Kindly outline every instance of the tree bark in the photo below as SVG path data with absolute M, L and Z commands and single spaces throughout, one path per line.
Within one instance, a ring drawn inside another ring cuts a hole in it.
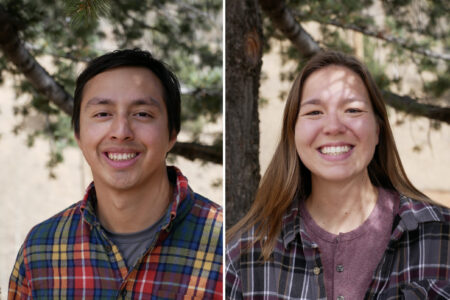
M 258 0 L 264 12 L 269 16 L 276 28 L 277 28 L 290 40 L 303 57 L 310 57 L 320 51 L 320 46 L 313 39 L 309 33 L 304 30 L 300 23 L 297 22 L 293 14 L 286 6 L 285 2 L 281 0 Z
M 286 6 L 284 0 L 258 0 L 264 11 L 271 19 L 275 27 L 279 29 L 293 44 L 299 51 L 302 56 L 309 57 L 321 50 L 319 46 L 301 26 L 295 19 L 293 13 Z M 423 104 L 412 98 L 407 96 L 400 96 L 388 91 L 382 91 L 384 98 L 386 104 L 399 111 L 402 111 L 415 116 L 425 117 L 431 119 L 444 122 L 450 125 L 450 108 L 427 104 Z
M 253 200 L 260 178 L 259 153 L 259 132 L 258 99 L 259 82 L 262 63 L 263 37 L 261 16 L 257 0 L 226 0 L 226 7 L 226 89 L 226 219 L 228 228 L 239 220 L 248 210 Z

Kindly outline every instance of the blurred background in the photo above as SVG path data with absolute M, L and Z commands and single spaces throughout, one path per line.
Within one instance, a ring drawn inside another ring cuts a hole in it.
M 313 0 L 250 0 L 245 1 L 226 1 L 226 70 L 225 74 L 226 100 L 226 185 L 226 223 L 228 228 L 237 222 L 249 209 L 261 176 L 265 171 L 278 143 L 285 100 L 295 77 L 309 58 L 322 49 L 334 49 L 355 55 L 366 64 L 381 90 L 388 108 L 389 118 L 404 167 L 413 184 L 434 200 L 450 207 L 450 87 L 450 2 L 440 1 L 410 0 L 403 1 L 357 0 L 317 1 Z
M 183 122 L 179 142 L 168 160 L 182 169 L 194 190 L 223 205 L 222 174 L 222 1 L 130 0 L 103 1 L 81 0 L 0 0 L 0 155 L 0 219 L 0 299 L 5 299 L 8 280 L 18 249 L 32 226 L 60 211 L 83 196 L 84 190 L 91 179 L 90 171 L 74 143 L 68 115 L 76 77 L 88 60 L 105 52 L 120 48 L 142 47 L 167 62 L 178 76 L 182 84 Z M 225 183 L 227 226 L 231 225 L 247 211 L 259 181 L 274 151 L 279 135 L 284 103 L 294 77 L 308 58 L 322 48 L 332 48 L 356 55 L 366 63 L 383 91 L 389 110 L 389 116 L 399 151 L 407 173 L 414 184 L 437 202 L 450 206 L 450 65 L 449 4 L 444 1 L 409 0 L 403 1 L 357 0 L 316 1 L 310 0 L 229 0 L 225 2 L 226 20 L 226 171 L 227 175 Z
M 106 52 L 121 48 L 140 48 L 148 50 L 157 58 L 163 60 L 180 79 L 182 94 L 182 129 L 175 147 L 168 158 L 168 164 L 177 165 L 188 179 L 192 189 L 218 203 L 223 204 L 222 161 L 222 0 L 179 1 L 171 0 L 162 1 L 120 0 L 116 1 L 46 0 L 1 0 L 0 5 L 0 103 L 0 220 L 0 299 L 6 299 L 8 280 L 19 248 L 32 226 L 50 217 L 82 198 L 86 187 L 91 181 L 91 173 L 75 143 L 70 125 L 71 102 L 76 78 L 89 60 Z

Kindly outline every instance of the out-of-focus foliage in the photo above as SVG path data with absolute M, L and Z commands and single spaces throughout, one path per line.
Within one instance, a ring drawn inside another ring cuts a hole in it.
M 182 91 L 182 117 L 184 132 L 188 133 L 190 141 L 197 141 L 205 123 L 214 122 L 221 116 L 222 108 L 222 0 L 181 1 L 171 0 L 117 0 L 113 1 L 101 0 L 1 0 L 0 3 L 12 18 L 27 49 L 68 92 L 73 95 L 75 79 L 88 60 L 103 53 L 117 49 L 137 47 L 151 51 L 153 55 L 167 63 L 180 80 Z M 62 160 L 62 148 L 74 144 L 71 131 L 69 117 L 32 88 L 23 75 L 16 72 L 14 66 L 0 54 L 0 84 L 6 76 L 13 78 L 17 97 L 23 96 L 14 109 L 18 122 L 14 128 L 15 132 L 25 131 L 28 135 L 28 142 L 31 147 L 36 136 L 48 138 L 52 147 L 49 167 L 53 167 Z M 222 139 L 220 132 L 216 132 L 213 140 L 220 144 Z M 34 123 L 30 127 L 30 118 L 41 120 Z
M 330 48 L 349 53 L 356 54 L 355 48 L 349 37 L 349 33 L 363 34 L 363 54 L 365 62 L 376 79 L 380 88 L 408 95 L 424 102 L 437 104 L 444 106 L 450 106 L 450 61 L 449 57 L 450 45 L 450 1 L 400 0 L 377 1 L 373 0 L 324 0 L 320 1 L 310 0 L 288 0 L 285 5 L 292 11 L 300 25 L 316 25 L 320 33 L 320 37 L 315 36 L 316 40 L 322 48 Z M 294 76 L 303 66 L 304 60 L 290 43 L 282 43 L 280 50 L 284 62 L 299 62 L 297 68 L 281 75 L 282 80 L 292 81 Z M 411 88 L 406 88 L 403 81 L 404 74 L 396 74 L 395 68 L 414 65 L 413 72 L 417 73 L 417 80 L 422 83 Z M 283 34 L 273 28 L 271 20 L 265 19 L 264 28 L 266 36 L 266 51 L 270 50 L 271 41 L 275 40 L 285 41 Z

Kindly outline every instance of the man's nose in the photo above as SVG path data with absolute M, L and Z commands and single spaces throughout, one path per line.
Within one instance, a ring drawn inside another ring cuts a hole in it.
M 131 140 L 135 137 L 134 136 L 133 130 L 129 121 L 127 117 L 125 116 L 117 116 L 113 121 L 111 126 L 110 135 L 111 139 L 120 140 Z

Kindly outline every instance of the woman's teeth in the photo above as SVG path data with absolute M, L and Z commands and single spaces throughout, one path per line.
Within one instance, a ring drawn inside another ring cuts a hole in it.
M 322 147 L 319 151 L 324 154 L 333 155 L 337 155 L 345 153 L 349 151 L 350 151 L 351 147 L 349 146 L 327 146 L 326 147 Z

